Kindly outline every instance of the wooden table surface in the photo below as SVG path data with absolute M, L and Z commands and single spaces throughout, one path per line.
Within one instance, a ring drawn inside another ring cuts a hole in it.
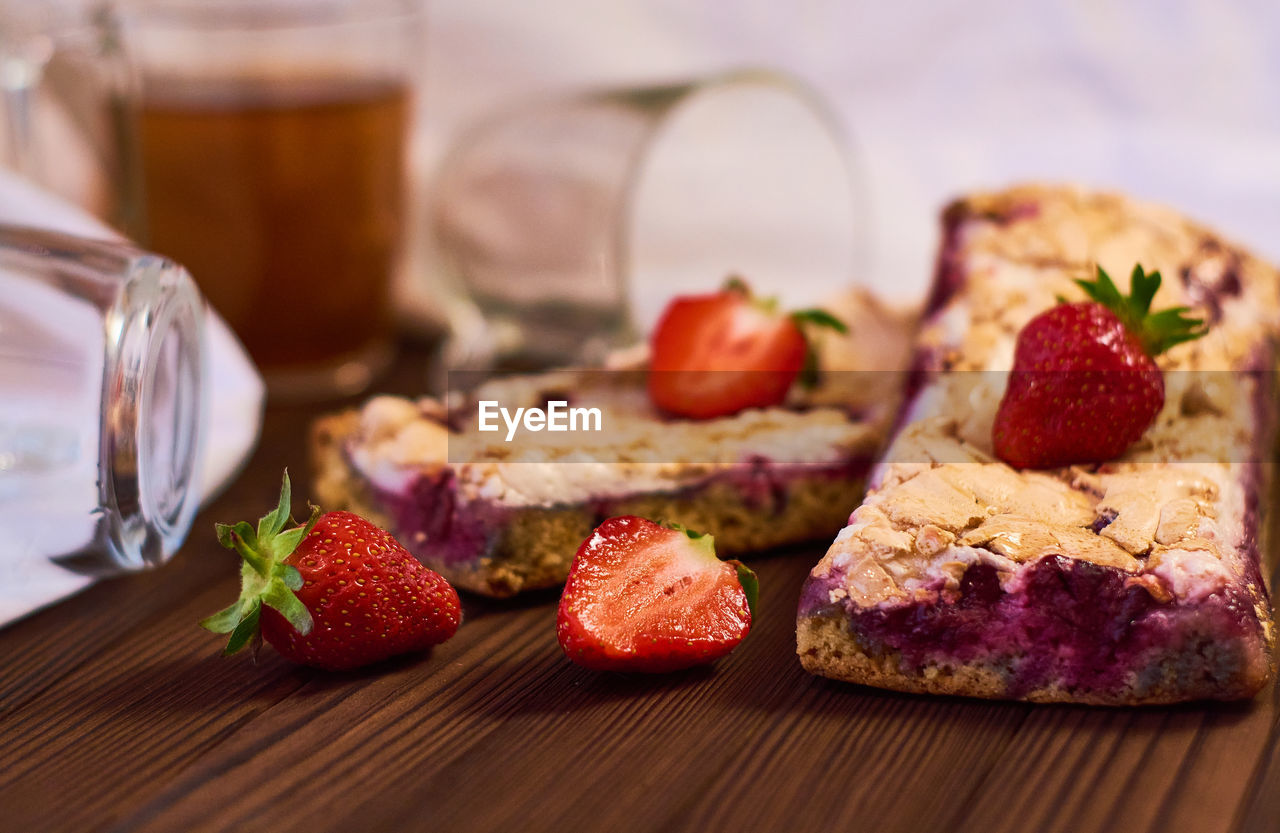
M 294 472 L 299 511 L 308 491 L 303 435 L 314 408 L 270 409 L 261 446 L 235 484 L 198 518 L 190 540 L 171 564 L 158 571 L 108 581 L 0 632 L 0 831 L 381 830 L 548 830 L 1023 831 L 1280 831 L 1280 768 L 1276 692 L 1271 688 L 1252 703 L 1130 710 L 1038 706 L 901 695 L 822 680 L 803 673 L 795 657 L 793 620 L 800 582 L 822 551 L 820 545 L 755 560 L 762 587 L 757 624 L 740 649 L 711 668 L 657 677 L 613 676 L 580 669 L 564 659 L 555 641 L 555 593 L 503 603 L 465 598 L 465 622 L 455 638 L 426 655 L 402 659 L 359 673 L 329 674 L 292 666 L 265 648 L 258 660 L 219 657 L 220 640 L 195 623 L 235 598 L 238 569 L 211 534 L 213 521 L 255 518 L 271 504 L 283 465 Z M 410 354 L 385 389 L 420 390 L 422 356 Z

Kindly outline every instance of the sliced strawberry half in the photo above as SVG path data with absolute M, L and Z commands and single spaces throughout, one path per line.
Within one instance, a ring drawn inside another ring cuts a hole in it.
M 667 306 L 652 336 L 648 390 L 653 404 L 668 415 L 704 419 L 730 415 L 749 408 L 763 408 L 782 404 L 796 380 L 811 385 L 816 379 L 818 364 L 808 333 L 813 328 L 828 328 L 845 334 L 847 327 L 827 311 L 812 308 L 784 314 L 776 300 L 757 298 L 743 280 L 732 277 L 718 293 L 675 297 Z
M 753 572 L 738 562 L 716 558 L 713 537 L 631 516 L 620 516 L 604 521 L 578 549 L 558 610 L 558 639 L 564 652 L 574 663 L 597 670 L 663 672 L 709 663 L 731 652 L 749 633 L 759 585 Z

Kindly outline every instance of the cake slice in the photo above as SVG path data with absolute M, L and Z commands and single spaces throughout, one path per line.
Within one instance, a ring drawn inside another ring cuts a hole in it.
M 831 306 L 849 326 L 849 336 L 825 332 L 815 339 L 823 380 L 814 390 L 796 390 L 786 406 L 747 410 L 728 417 L 704 420 L 668 419 L 656 413 L 648 401 L 643 370 L 563 372 L 501 379 L 447 401 L 376 396 L 359 409 L 322 418 L 314 427 L 311 443 L 316 496 L 327 509 L 350 509 L 389 529 L 422 561 L 460 587 L 495 598 L 563 584 L 578 546 L 604 518 L 627 514 L 676 523 L 714 535 L 721 555 L 740 554 L 834 536 L 863 494 L 866 473 L 879 454 L 897 412 L 915 317 L 891 311 L 860 291 Z M 496 401 L 510 410 L 556 401 L 602 410 L 605 429 L 598 433 L 522 434 L 509 443 L 502 434 L 477 432 L 480 401 Z
M 1176 213 L 1116 196 L 1062 188 L 1025 187 L 961 200 L 947 209 L 936 281 L 917 343 L 912 390 L 897 436 L 872 475 L 872 489 L 804 584 L 798 615 L 798 654 L 805 669 L 826 677 L 911 692 L 1118 705 L 1252 697 L 1272 678 L 1274 627 L 1262 572 L 1260 539 L 1274 436 L 1272 374 L 1280 322 L 1280 274 Z M 1157 306 L 1187 305 L 1212 325 L 1208 336 L 1162 354 L 1167 400 L 1154 425 L 1121 458 L 1101 464 L 1042 471 L 1017 471 L 992 457 L 992 424 L 1021 326 L 1057 299 L 1085 300 L 1073 279 L 1092 277 L 1097 266 L 1125 276 L 1137 263 L 1166 277 Z

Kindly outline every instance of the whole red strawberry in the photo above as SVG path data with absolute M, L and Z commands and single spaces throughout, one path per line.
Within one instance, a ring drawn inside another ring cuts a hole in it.
M 573 662 L 596 670 L 666 672 L 711 662 L 733 650 L 749 633 L 758 587 L 754 573 L 736 561 L 721 561 L 715 554 L 713 537 L 631 516 L 620 516 L 604 521 L 578 549 L 559 605 L 557 624 L 559 644 Z
M 1016 345 L 1013 369 L 994 422 L 993 441 L 996 456 L 1019 468 L 1046 468 L 1105 461 L 1119 456 L 1146 431 L 1164 405 L 1164 380 L 1153 357 L 1175 345 L 1204 335 L 1204 322 L 1186 316 L 1186 307 L 1171 308 L 1152 314 L 1149 306 L 1162 281 L 1159 272 L 1146 273 L 1136 265 L 1131 276 L 1131 295 L 1123 296 L 1101 266 L 1096 281 L 1076 281 L 1093 300 L 1079 303 L 1063 303 L 1034 317 L 1021 330 Z
M 444 578 L 423 566 L 388 533 L 355 514 L 341 511 L 323 514 L 315 507 L 306 525 L 290 527 L 291 488 L 286 471 L 278 505 L 253 528 L 246 522 L 216 525 L 219 542 L 242 555 L 242 592 L 237 602 L 200 623 L 209 631 L 231 634 L 224 653 L 233 654 L 259 635 L 282 655 L 298 663 L 330 670 L 350 669 L 437 644 L 453 636 L 461 621 L 459 596 Z

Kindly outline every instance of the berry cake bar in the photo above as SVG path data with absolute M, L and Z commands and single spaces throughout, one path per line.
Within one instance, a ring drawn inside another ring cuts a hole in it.
M 848 337 L 826 332 L 814 338 L 822 371 L 823 382 L 814 391 L 795 391 L 787 406 L 747 410 L 732 416 L 705 420 L 666 419 L 654 412 L 646 393 L 643 372 L 554 373 L 502 379 L 448 403 L 375 396 L 363 408 L 322 418 L 314 427 L 311 443 L 316 496 L 327 509 L 350 509 L 392 531 L 419 559 L 460 587 L 495 598 L 563 584 L 578 546 L 605 517 L 630 514 L 678 523 L 713 535 L 721 555 L 757 551 L 799 542 L 826 539 L 838 531 L 863 493 L 866 474 L 880 452 L 897 413 L 915 317 L 890 311 L 863 293 L 853 293 L 831 308 L 850 325 Z M 476 433 L 478 400 L 491 399 L 510 409 L 560 400 L 602 408 L 607 430 L 594 437 L 582 432 L 528 435 L 508 444 L 501 435 Z
M 960 200 L 944 214 L 944 238 L 933 291 L 917 341 L 911 392 L 897 435 L 872 474 L 872 489 L 804 584 L 798 616 L 798 654 L 807 671 L 832 678 L 910 692 L 1119 705 L 1250 698 L 1271 679 L 1274 629 L 1261 563 L 1260 514 L 1266 501 L 1273 439 L 1273 338 L 1280 329 L 1280 274 L 1173 212 L 1113 195 L 1059 188 L 1026 187 Z M 1073 279 L 1092 277 L 1097 266 L 1125 275 L 1138 263 L 1167 276 L 1157 306 L 1186 305 L 1211 325 L 1207 337 L 1175 347 L 1158 359 L 1166 380 L 1166 404 L 1144 436 L 1116 461 L 1042 471 L 1015 470 L 992 456 L 992 421 L 1008 371 L 1021 325 L 1062 298 L 1084 300 Z

